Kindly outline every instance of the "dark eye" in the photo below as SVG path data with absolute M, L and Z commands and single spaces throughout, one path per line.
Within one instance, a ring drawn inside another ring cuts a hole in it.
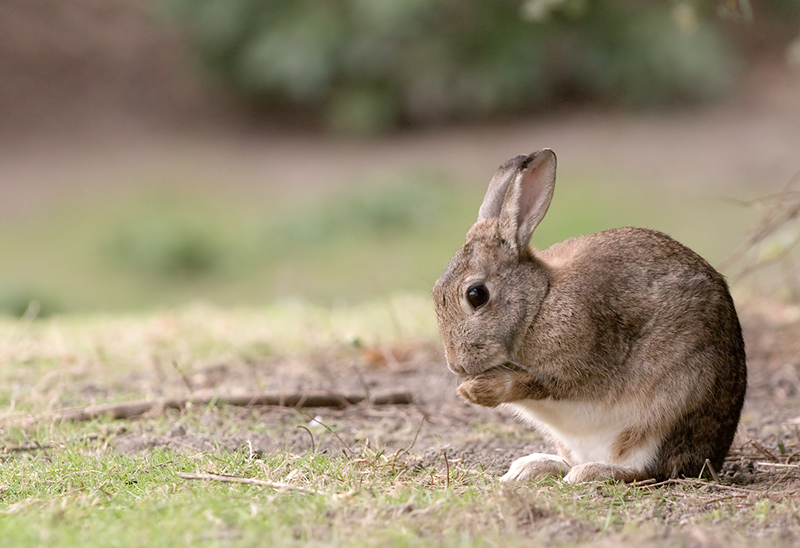
M 489 292 L 486 286 L 482 283 L 476 283 L 468 287 L 466 294 L 467 299 L 471 306 L 476 309 L 485 304 L 489 299 Z

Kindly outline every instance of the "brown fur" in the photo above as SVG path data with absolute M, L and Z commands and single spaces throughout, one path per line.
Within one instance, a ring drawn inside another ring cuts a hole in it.
M 699 474 L 707 457 L 718 471 L 735 434 L 746 389 L 744 345 L 736 312 L 724 278 L 697 254 L 662 233 L 645 229 L 621 228 L 568 240 L 539 253 L 528 248 L 528 240 L 549 206 L 555 179 L 555 156 L 548 150 L 516 158 L 501 167 L 488 189 L 478 220 L 432 291 L 449 368 L 464 379 L 458 393 L 468 402 L 491 407 L 506 403 L 546 401 L 596 405 L 599 410 L 626 404 L 634 422 L 603 443 L 611 447 L 607 462 L 581 462 L 574 450 L 556 436 L 573 467 L 580 467 L 569 478 L 597 477 L 600 473 L 618 479 Z M 654 439 L 657 443 L 656 455 L 639 469 L 620 469 L 616 464 L 643 452 Z M 473 283 L 483 283 L 491 296 L 486 304 L 474 310 L 464 295 Z
M 612 447 L 612 460 L 617 461 L 621 460 L 630 450 L 638 447 L 645 443 L 648 437 L 648 433 L 635 429 L 631 428 L 626 430 L 617 438 Z

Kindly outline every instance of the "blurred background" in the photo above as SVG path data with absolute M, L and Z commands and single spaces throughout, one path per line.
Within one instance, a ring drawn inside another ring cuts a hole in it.
M 551 210 L 533 238 L 538 248 L 571 236 L 623 225 L 647 226 L 670 233 L 733 275 L 745 268 L 736 252 L 766 212 L 787 202 L 754 201 L 797 183 L 800 166 L 800 3 L 796 0 L 387 0 L 283 1 L 255 0 L 5 0 L 0 3 L 0 313 L 12 315 L 160 309 L 198 300 L 224 306 L 259 306 L 276 300 L 300 298 L 327 306 L 383 298 L 399 292 L 426 293 L 464 238 L 494 170 L 508 158 L 548 146 L 559 155 L 559 181 Z M 798 240 L 796 212 L 750 249 L 756 260 L 787 259 Z M 797 299 L 796 271 L 782 266 L 779 275 L 785 297 Z

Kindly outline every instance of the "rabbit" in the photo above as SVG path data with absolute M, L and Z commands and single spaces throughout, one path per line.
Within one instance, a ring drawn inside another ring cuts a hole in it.
M 554 442 L 558 455 L 537 453 L 516 459 L 501 481 L 560 476 L 567 482 L 661 480 L 671 478 L 720 471 L 737 429 L 747 384 L 744 342 L 737 314 L 725 278 L 700 256 L 663 233 L 644 228 L 616 228 L 559 242 L 540 252 L 529 247 L 530 237 L 549 209 L 556 179 L 556 155 L 548 148 L 526 156 L 519 156 L 503 164 L 491 180 L 475 224 L 467 231 L 466 242 L 454 255 L 432 291 L 447 367 L 462 379 L 457 392 L 464 401 L 489 408 L 502 405 Z

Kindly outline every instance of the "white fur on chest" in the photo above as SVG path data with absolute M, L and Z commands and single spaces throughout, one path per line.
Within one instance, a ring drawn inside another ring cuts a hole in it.
M 614 445 L 624 432 L 642 423 L 642 409 L 633 403 L 618 403 L 613 405 L 594 402 L 581 402 L 546 399 L 544 400 L 527 400 L 506 404 L 516 415 L 559 443 L 570 453 L 574 465 L 592 462 L 611 464 L 639 470 L 646 469 L 656 458 L 659 445 L 661 440 L 654 436 L 619 457 L 615 453 Z

